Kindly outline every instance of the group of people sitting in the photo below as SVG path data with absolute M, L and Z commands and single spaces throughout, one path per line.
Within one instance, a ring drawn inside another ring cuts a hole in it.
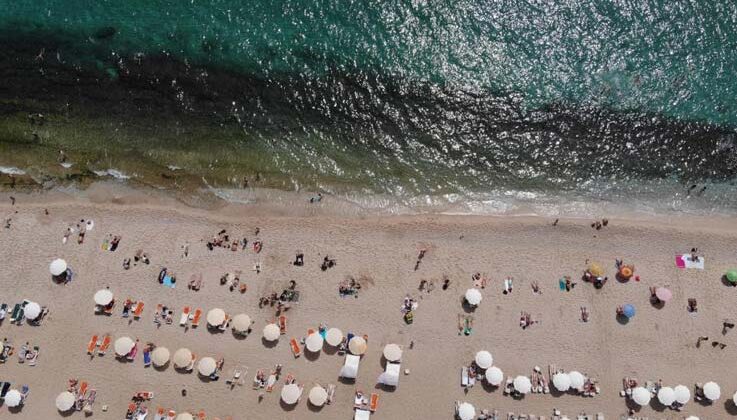
M 297 286 L 297 281 L 291 280 L 287 288 L 283 289 L 281 293 L 272 292 L 270 295 L 261 297 L 259 301 L 259 308 L 262 308 L 266 306 L 276 306 L 278 313 L 291 307 L 291 303 L 295 303 L 299 301 L 299 291 L 296 290 Z
M 406 295 L 403 300 L 401 311 L 403 313 L 404 319 L 407 324 L 413 324 L 413 315 L 414 311 L 418 308 L 419 302 L 413 298 L 408 295 Z
M 360 282 L 356 280 L 353 276 L 348 276 L 339 283 L 339 295 L 342 297 L 353 296 L 357 298 L 358 294 L 361 288 Z
M 210 240 L 205 243 L 209 251 L 213 251 L 215 247 L 230 249 L 230 250 L 236 252 L 239 248 L 244 251 L 245 251 L 249 241 L 244 237 L 240 240 L 236 238 L 232 239 L 225 229 L 223 229 Z M 261 251 L 263 245 L 260 240 L 255 240 L 253 243 L 253 251 L 257 253 Z M 259 235 L 259 228 L 256 228 L 255 235 Z
M 141 262 L 147 265 L 150 264 L 150 260 L 147 254 L 140 248 L 136 253 L 133 258 L 133 265 L 136 266 L 140 262 Z M 123 262 L 123 268 L 126 270 L 130 269 L 131 265 L 131 258 L 125 258 Z
M 241 285 L 240 276 L 243 273 L 239 270 L 234 273 L 235 274 L 227 273 L 220 277 L 220 284 L 228 287 L 231 292 L 237 290 L 244 294 L 247 290 L 247 286 L 244 282 Z

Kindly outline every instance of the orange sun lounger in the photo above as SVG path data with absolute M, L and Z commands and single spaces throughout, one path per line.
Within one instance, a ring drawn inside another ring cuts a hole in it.
M 84 398 L 84 397 L 87 392 L 88 388 L 88 383 L 85 381 L 81 381 L 79 389 L 77 393 L 77 398 L 80 399 Z
M 95 349 L 97 346 L 98 337 L 97 335 L 93 335 L 88 344 L 87 349 L 87 353 L 91 355 L 94 353 Z
M 295 358 L 299 357 L 301 354 L 301 349 L 298 342 L 295 338 L 291 338 L 290 343 L 291 349 Z
M 199 324 L 202 314 L 202 310 L 199 308 L 197 308 L 194 313 L 194 315 L 192 321 L 192 325 L 193 327 L 197 327 Z
M 370 397 L 370 403 L 369 408 L 371 412 L 375 412 L 376 411 L 378 407 L 379 395 L 375 393 L 372 393 Z
M 287 317 L 283 315 L 280 315 L 278 319 L 278 324 L 280 329 L 280 333 L 283 334 L 285 334 L 287 330 L 286 324 L 287 320 Z
M 102 343 L 99 348 L 98 353 L 100 355 L 104 355 L 109 346 L 111 342 L 111 337 L 108 333 L 103 339 Z
M 143 311 L 144 305 L 145 304 L 141 301 L 138 301 L 133 313 L 134 318 L 140 318 L 141 315 Z

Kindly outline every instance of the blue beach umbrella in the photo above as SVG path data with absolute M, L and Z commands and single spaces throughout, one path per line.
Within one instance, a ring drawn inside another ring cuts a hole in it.
M 635 309 L 633 305 L 629 304 L 625 304 L 623 307 L 623 314 L 628 318 L 632 318 L 635 314 Z

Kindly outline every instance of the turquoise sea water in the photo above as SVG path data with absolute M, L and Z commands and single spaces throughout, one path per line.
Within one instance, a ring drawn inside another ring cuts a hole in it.
M 122 147 L 164 166 L 164 157 L 199 175 L 221 170 L 233 179 L 257 170 L 291 179 L 287 184 L 351 193 L 386 194 L 405 198 L 474 196 L 524 191 L 540 195 L 572 194 L 597 199 L 619 199 L 623 196 L 665 201 L 686 197 L 690 185 L 711 185 L 728 194 L 737 166 L 734 129 L 737 121 L 737 3 L 705 1 L 349 1 L 345 0 L 229 1 L 46 1 L 0 3 L 0 41 L 5 52 L 0 58 L 3 73 L 14 82 L 0 91 L 6 116 L 51 102 L 75 110 L 92 110 L 93 118 L 121 117 L 123 129 L 146 129 L 159 119 L 238 126 L 240 134 L 224 140 L 234 161 L 222 166 L 210 153 L 225 144 L 214 139 L 210 148 L 179 141 L 131 143 Z M 707 207 L 732 207 L 737 200 L 706 195 Z M 175 157 L 165 149 L 186 151 L 189 158 Z M 652 192 L 665 184 L 662 198 Z M 31 97 L 32 105 L 18 103 Z

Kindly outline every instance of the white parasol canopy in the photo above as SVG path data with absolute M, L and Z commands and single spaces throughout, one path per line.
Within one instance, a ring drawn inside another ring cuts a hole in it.
M 294 404 L 298 401 L 301 395 L 302 390 L 300 388 L 297 384 L 291 383 L 293 384 L 288 384 L 283 387 L 281 393 L 281 398 L 283 402 L 289 405 Z
M 569 390 L 571 386 L 571 380 L 569 375 L 561 372 L 562 373 L 557 373 L 553 375 L 552 381 L 554 386 L 558 391 L 565 392 Z
M 457 410 L 460 420 L 473 420 L 476 416 L 476 414 L 474 406 L 467 402 L 464 402 L 459 405 Z
M 689 402 L 691 398 L 691 392 L 689 388 L 683 385 L 677 385 L 674 389 L 675 397 L 675 401 L 681 404 L 685 404 Z
M 530 378 L 520 375 L 514 379 L 513 384 L 516 391 L 522 394 L 526 394 L 530 392 L 532 387 L 531 383 Z
M 244 333 L 248 331 L 251 327 L 252 321 L 249 315 L 245 314 L 238 314 L 233 318 L 232 323 L 233 330 L 239 333 Z
M 26 318 L 30 320 L 34 320 L 38 318 L 41 312 L 41 308 L 39 304 L 35 302 L 29 302 L 24 308 L 24 314 Z
M 572 371 L 568 373 L 570 380 L 570 387 L 574 389 L 580 389 L 584 386 L 585 378 L 580 372 L 576 371 Z
M 402 354 L 402 350 L 400 346 L 396 344 L 387 344 L 383 350 L 383 355 L 386 360 L 392 362 L 396 362 L 401 360 Z
M 180 348 L 174 353 L 173 358 L 173 363 L 176 368 L 184 368 L 189 366 L 192 360 L 192 354 L 190 350 L 186 348 Z
M 324 341 L 322 337 L 319 333 L 314 332 L 308 336 L 305 341 L 305 347 L 308 351 L 313 352 L 318 352 L 322 349 Z
M 700 420 L 699 417 L 694 416 L 690 416 L 685 419 L 686 420 Z
M 495 366 L 490 367 L 492 368 L 487 369 L 485 376 L 486 381 L 493 386 L 497 386 L 501 384 L 503 380 L 503 373 L 501 369 Z
M 280 335 L 280 330 L 278 325 L 271 323 L 273 324 L 268 324 L 264 327 L 263 332 L 263 338 L 267 341 L 275 341 L 279 339 Z
M 194 418 L 191 413 L 186 412 L 178 414 L 175 420 L 194 420 Z
M 482 300 L 482 296 L 480 291 L 478 289 L 472 288 L 467 290 L 465 294 L 465 299 L 469 304 L 474 306 L 479 305 Z
M 210 310 L 207 314 L 207 323 L 211 326 L 216 327 L 222 325 L 225 320 L 226 314 L 221 308 L 215 308 Z
M 50 273 L 53 276 L 58 276 L 65 272 L 67 269 L 67 264 L 65 260 L 61 259 L 56 259 L 51 262 L 49 267 Z
M 675 402 L 675 392 L 673 388 L 669 387 L 661 387 L 657 394 L 658 401 L 663 405 L 667 407 L 671 405 Z
M 75 395 L 70 392 L 67 391 L 60 393 L 57 397 L 55 401 L 56 407 L 59 411 L 64 412 L 68 411 L 74 406 L 75 400 Z
M 22 396 L 19 391 L 15 389 L 11 389 L 11 390 L 7 392 L 4 400 L 4 404 L 8 407 L 12 408 L 20 405 L 22 401 Z
M 649 404 L 651 397 L 651 393 L 644 387 L 639 386 L 634 388 L 632 392 L 632 398 L 635 403 L 641 406 L 645 406 Z
M 705 397 L 711 401 L 717 401 L 720 397 L 721 391 L 719 385 L 714 382 L 707 382 L 703 387 L 703 392 Z
M 154 366 L 159 367 L 163 366 L 169 361 L 170 357 L 170 351 L 165 347 L 156 347 L 151 354 L 151 359 Z
M 486 351 L 487 350 L 483 350 L 476 353 L 474 361 L 477 366 L 482 369 L 487 369 L 491 367 L 493 362 L 493 358 L 490 352 Z
M 313 405 L 319 407 L 324 405 L 327 400 L 328 394 L 324 387 L 318 385 L 313 387 L 310 391 L 308 397 L 309 402 Z
M 125 336 L 117 339 L 114 344 L 115 353 L 120 356 L 124 356 L 130 353 L 136 343 L 129 337 Z
M 198 371 L 201 375 L 206 376 L 210 376 L 215 372 L 216 368 L 216 362 L 214 358 L 210 357 L 203 357 L 198 364 Z
M 343 334 L 341 330 L 337 328 L 330 328 L 326 333 L 325 341 L 331 346 L 338 346 L 343 338 Z
M 105 306 L 111 303 L 113 299 L 113 293 L 108 289 L 101 289 L 96 292 L 94 296 L 94 300 L 97 305 Z
M 361 355 L 365 353 L 367 349 L 367 344 L 364 338 L 359 336 L 355 336 L 351 338 L 349 344 L 348 342 L 348 347 L 351 353 L 357 355 Z

